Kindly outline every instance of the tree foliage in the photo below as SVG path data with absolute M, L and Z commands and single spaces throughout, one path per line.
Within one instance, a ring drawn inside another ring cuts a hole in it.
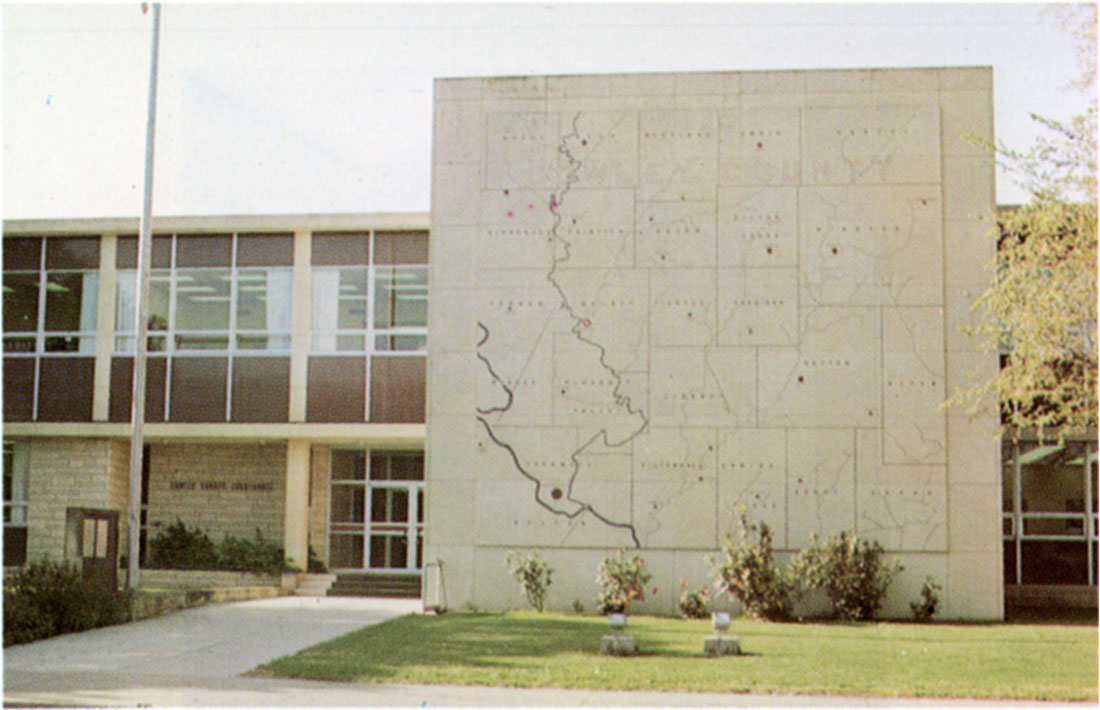
M 1097 385 L 1097 103 L 1093 98 L 1087 110 L 1067 123 L 1032 114 L 1045 131 L 1028 150 L 1018 151 L 1002 146 L 995 148 L 999 164 L 1033 195 L 1029 204 L 997 214 L 992 232 L 999 244 L 994 281 L 974 305 L 983 318 L 978 332 L 1002 353 L 1002 367 L 996 378 L 955 396 L 952 403 L 975 401 L 993 392 L 1001 404 L 1003 425 L 1016 431 L 1034 429 L 1042 439 L 1054 428 L 1059 436 L 1090 431 L 1096 424 Z M 1095 56 L 1096 8 L 1090 5 L 1076 12 L 1071 8 L 1060 15 L 1063 25 L 1077 41 L 1079 57 Z M 1082 77 L 1072 85 L 1090 91 L 1095 82 L 1095 67 L 1082 60 Z

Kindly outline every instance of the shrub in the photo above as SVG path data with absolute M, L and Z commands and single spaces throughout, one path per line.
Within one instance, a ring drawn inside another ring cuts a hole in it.
M 551 584 L 552 569 L 547 562 L 539 558 L 536 552 L 532 551 L 525 557 L 514 551 L 508 554 L 506 559 L 510 567 L 510 572 L 520 584 L 530 605 L 539 612 L 543 611 L 545 599 L 548 588 Z
M 312 573 L 327 573 L 328 569 L 325 563 L 318 556 L 315 550 L 310 545 L 308 551 L 307 572 Z
M 145 566 L 152 569 L 217 570 L 218 554 L 214 543 L 199 527 L 189 528 L 178 517 L 176 522 L 158 533 L 149 540 L 149 559 Z
M 941 586 L 937 584 L 932 576 L 927 576 L 921 590 L 921 600 L 917 602 L 910 602 L 910 606 L 914 619 L 919 622 L 929 621 L 937 611 L 940 600 L 939 599 L 938 592 L 942 590 Z
M 627 611 L 631 602 L 636 599 L 644 599 L 646 585 L 651 577 L 644 560 L 636 555 L 627 560 L 624 550 L 619 550 L 616 556 L 607 558 L 602 562 L 598 569 L 596 580 L 601 589 L 596 601 L 599 612 L 603 614 L 612 613 L 622 613 Z
M 264 539 L 261 532 L 257 528 L 255 540 L 250 540 L 227 535 L 217 547 L 217 569 L 262 574 L 278 574 L 284 571 L 289 571 L 289 566 L 285 560 L 283 548 L 271 541 Z
M 765 522 L 752 523 L 742 511 L 738 539 L 734 540 L 732 536 L 727 537 L 718 557 L 710 557 L 715 577 L 715 587 L 718 591 L 738 600 L 753 617 L 763 620 L 782 621 L 790 618 L 793 604 L 799 590 L 798 585 L 787 575 L 775 566 L 771 530 Z
M 706 617 L 707 613 L 705 606 L 707 592 L 705 588 L 696 590 L 689 590 L 686 579 L 681 579 L 681 591 L 679 601 L 679 606 L 682 617 L 690 619 Z
M 584 606 L 580 599 L 578 598 L 573 600 L 572 607 L 574 612 L 578 614 L 584 614 Z
M 57 635 L 125 622 L 129 616 L 129 593 L 85 583 L 75 565 L 42 560 L 15 572 L 5 581 L 3 600 L 4 646 L 24 643 Z
M 264 538 L 261 531 L 257 528 L 255 539 L 239 538 L 227 534 L 220 543 L 216 544 L 198 527 L 190 528 L 178 519 L 176 523 L 157 533 L 149 542 L 149 559 L 145 566 L 151 569 L 205 570 L 250 572 L 258 574 L 277 574 L 287 571 L 296 571 L 285 559 L 284 549 L 274 542 Z
M 841 618 L 854 621 L 872 620 L 880 607 L 888 587 L 894 575 L 904 568 L 895 561 L 888 563 L 882 560 L 884 550 L 878 542 L 865 540 L 845 530 L 821 542 L 815 533 L 811 538 L 811 546 L 801 551 L 792 564 L 792 571 L 800 577 L 808 588 L 823 588 L 833 607 L 834 613 Z

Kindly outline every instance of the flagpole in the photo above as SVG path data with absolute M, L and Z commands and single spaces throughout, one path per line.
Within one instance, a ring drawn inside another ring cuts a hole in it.
M 136 589 L 138 585 L 141 523 L 140 517 L 143 462 L 147 347 L 147 326 L 149 306 L 149 282 L 151 266 L 152 243 L 151 230 L 157 80 L 159 51 L 160 3 L 152 3 L 153 21 L 150 63 L 144 166 L 143 202 L 138 245 L 138 267 L 136 280 L 135 345 L 131 416 L 131 439 L 129 484 L 129 543 L 127 589 Z M 143 3 L 143 13 L 147 6 Z

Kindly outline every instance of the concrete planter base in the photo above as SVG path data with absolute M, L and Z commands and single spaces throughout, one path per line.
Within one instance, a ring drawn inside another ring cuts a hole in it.
M 704 653 L 710 656 L 741 655 L 738 637 L 705 637 L 704 644 Z
M 606 635 L 601 637 L 600 648 L 600 654 L 607 655 L 624 656 L 637 654 L 638 650 L 635 637 L 630 635 Z

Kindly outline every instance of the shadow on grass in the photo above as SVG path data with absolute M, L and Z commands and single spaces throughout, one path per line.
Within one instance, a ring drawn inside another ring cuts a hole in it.
M 290 657 L 274 661 L 261 668 L 284 676 L 322 678 L 337 680 L 384 680 L 396 674 L 399 668 L 410 666 L 485 668 L 506 668 L 530 665 L 530 660 L 566 654 L 598 654 L 601 637 L 609 632 L 603 617 L 568 619 L 489 612 L 462 612 L 439 616 L 411 615 L 388 621 L 302 651 Z M 648 655 L 684 655 L 661 638 L 643 633 L 637 635 Z

